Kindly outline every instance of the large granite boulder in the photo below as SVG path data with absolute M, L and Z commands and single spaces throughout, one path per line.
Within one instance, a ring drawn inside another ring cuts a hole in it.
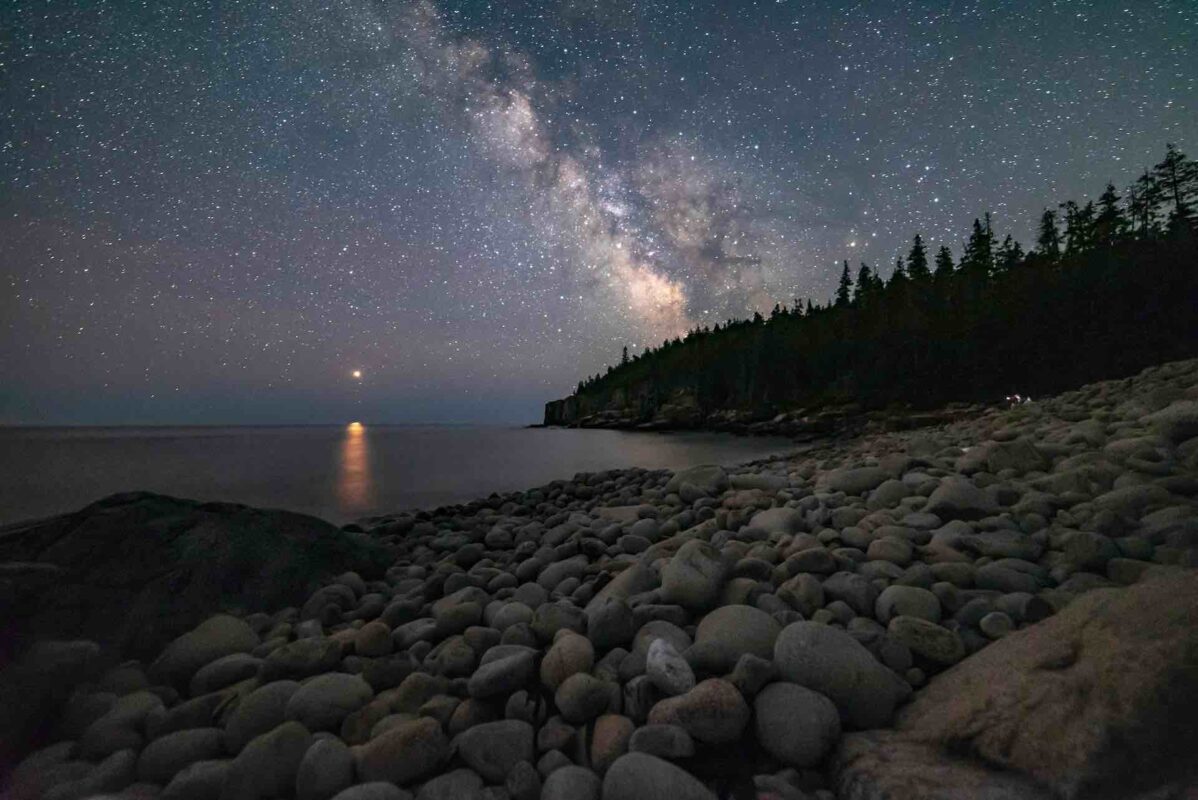
M 1198 762 L 1192 759 L 1198 728 L 1198 573 L 1186 570 L 1118 589 L 1098 589 L 1084 594 L 1053 617 L 1001 639 L 933 679 L 897 717 L 897 733 L 886 740 L 887 750 L 857 737 L 845 737 L 838 760 L 838 782 L 842 797 L 902 799 L 936 797 L 1049 797 L 1094 799 L 1172 796 L 1183 787 L 1198 788 Z M 951 793 L 947 781 L 956 781 L 966 769 L 981 783 L 1014 780 L 1008 793 Z M 927 768 L 912 768 L 912 753 L 928 764 Z M 1019 794 L 1017 788 L 1031 784 L 1044 788 Z
M 127 656 L 151 661 L 167 643 L 221 609 L 272 610 L 301 603 L 326 578 L 350 570 L 379 576 L 391 562 L 385 547 L 362 535 L 344 532 L 321 519 L 288 511 L 258 509 L 230 503 L 205 503 L 140 492 L 113 495 L 70 514 L 0 527 L 0 562 L 39 562 L 62 570 L 51 583 L 22 583 L 9 587 L 12 605 L 5 617 L 4 642 L 18 644 L 37 638 L 70 638 L 84 636 Z
M 979 762 L 943 752 L 934 747 L 913 742 L 892 731 L 878 730 L 847 735 L 842 739 L 835 765 L 838 777 L 836 787 L 838 800 L 1057 800 L 1052 793 L 1023 776 L 991 769 Z

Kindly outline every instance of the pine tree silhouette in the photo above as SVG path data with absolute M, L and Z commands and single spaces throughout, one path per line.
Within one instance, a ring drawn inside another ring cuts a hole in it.
M 1060 234 L 1057 224 L 1057 217 L 1056 212 L 1050 209 L 1045 209 L 1041 215 L 1037 237 L 1036 253 L 1046 260 L 1054 263 L 1061 257 L 1061 243 Z
M 1164 159 L 1154 167 L 1151 174 L 1160 192 L 1172 206 L 1169 216 L 1169 225 L 1171 229 L 1180 226 L 1190 224 L 1192 216 L 1191 202 L 1198 194 L 1198 162 L 1190 161 L 1170 142 Z
M 952 275 L 954 271 L 954 263 L 951 251 L 948 247 L 942 245 L 938 250 L 935 259 L 935 277 L 939 279 L 945 279 Z
M 910 251 L 907 257 L 907 268 L 909 277 L 916 283 L 923 283 L 930 275 L 927 256 L 927 252 L 920 235 L 916 234 Z
M 839 307 L 849 306 L 851 300 L 852 280 L 847 259 L 843 263 L 843 268 L 835 298 L 835 305 Z

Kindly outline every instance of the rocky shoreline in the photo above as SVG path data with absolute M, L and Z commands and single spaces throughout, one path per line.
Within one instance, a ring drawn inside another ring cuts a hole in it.
M 684 392 L 676 392 L 671 401 L 658 406 L 643 399 L 631 404 L 621 396 L 608 406 L 593 409 L 586 398 L 577 395 L 546 403 L 543 423 L 534 427 L 559 427 L 646 431 L 702 431 L 731 433 L 736 435 L 789 437 L 798 442 L 813 442 L 828 438 L 852 438 L 954 423 L 973 418 L 989 410 L 1007 407 L 1012 403 L 1006 399 L 989 403 L 952 403 L 939 408 L 917 409 L 906 407 L 866 410 L 855 404 L 831 404 L 815 408 L 795 408 L 766 415 L 741 409 L 720 409 L 704 412 L 692 396 Z
M 289 607 L 227 588 L 219 611 L 139 660 L 128 660 L 127 639 L 88 633 L 89 617 L 46 620 L 52 640 L 27 632 L 0 677 L 0 706 L 39 701 L 27 736 L 43 745 L 10 772 L 3 797 L 69 800 L 97 795 L 178 800 L 296 797 L 300 800 L 574 799 L 913 800 L 917 798 L 1182 798 L 1198 790 L 1193 744 L 1198 737 L 1198 361 L 1186 360 L 1012 408 L 975 409 L 958 422 L 839 438 L 734 469 L 706 466 L 675 472 L 635 469 L 580 475 L 531 490 L 429 511 L 369 519 L 345 530 L 296 533 L 290 538 L 353 536 L 356 548 L 330 547 L 352 559 L 370 542 L 366 568 L 323 577 Z M 21 528 L 20 539 L 38 542 L 17 562 L 4 553 L 11 531 L 0 535 L 0 579 L 13 601 L 69 577 L 99 544 L 70 548 L 85 519 Z M 183 530 L 161 541 L 168 556 L 178 535 L 200 543 L 220 536 L 220 508 L 204 526 L 179 524 L 179 509 L 156 507 L 153 526 Z M 254 542 L 271 520 L 256 518 L 237 530 Z M 387 561 L 372 573 L 379 547 Z

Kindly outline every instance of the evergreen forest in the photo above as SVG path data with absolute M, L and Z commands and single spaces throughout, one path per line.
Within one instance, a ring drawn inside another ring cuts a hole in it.
M 1009 235 L 999 240 L 987 214 L 975 220 L 958 259 L 946 245 L 932 253 L 918 234 L 884 279 L 877 268 L 862 263 L 854 272 L 845 260 L 835 296 L 825 303 L 797 300 L 776 305 L 768 314 L 701 328 L 630 357 L 626 347 L 618 364 L 577 384 L 577 408 L 601 409 L 637 397 L 637 413 L 647 419 L 660 404 L 683 392 L 704 412 L 737 408 L 760 414 L 799 407 L 856 402 L 866 409 L 898 405 L 926 408 L 952 401 L 972 401 L 1059 391 L 1094 380 L 1127 375 L 1151 364 L 1198 354 L 1198 164 L 1170 144 L 1162 160 L 1121 193 L 1109 183 L 1097 199 L 1065 202 L 1042 211 L 1034 244 L 1028 251 Z

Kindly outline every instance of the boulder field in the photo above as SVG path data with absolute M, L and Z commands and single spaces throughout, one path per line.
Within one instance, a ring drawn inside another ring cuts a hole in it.
M 791 454 L 733 468 L 702 466 L 676 472 L 635 469 L 581 475 L 532 490 L 429 511 L 366 520 L 351 528 L 386 549 L 392 562 L 378 578 L 345 571 L 286 608 L 215 613 L 141 660 L 116 660 L 108 642 L 45 637 L 24 648 L 0 676 L 1 702 L 17 702 L 21 675 L 54 683 L 58 702 L 41 720 L 46 744 L 8 770 L 4 798 L 71 800 L 95 795 L 186 800 L 293 797 L 299 800 L 537 800 L 706 800 L 753 797 L 763 800 L 869 800 L 1182 798 L 1198 788 L 1198 362 L 1187 360 L 938 427 L 813 444 Z

